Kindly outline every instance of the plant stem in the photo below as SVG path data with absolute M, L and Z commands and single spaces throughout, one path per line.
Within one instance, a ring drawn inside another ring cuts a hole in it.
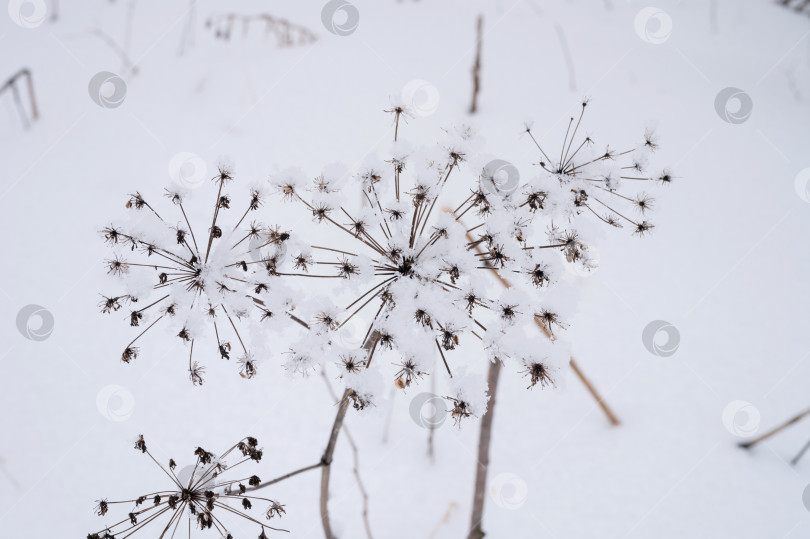
M 477 460 L 478 464 L 476 472 L 473 506 L 470 531 L 467 539 L 481 539 L 485 535 L 481 526 L 483 515 L 490 447 L 494 414 L 494 409 L 496 404 L 497 386 L 501 369 L 501 363 L 497 361 L 490 364 L 488 374 L 488 385 L 490 397 L 486 413 L 482 416 Z
M 620 423 L 617 417 L 581 370 L 573 357 L 570 360 L 571 367 L 575 374 L 586 387 L 590 394 L 596 401 L 612 425 L 617 427 Z M 510 288 L 511 284 L 499 273 L 495 267 L 491 266 L 488 262 L 484 262 L 487 266 L 495 275 L 498 281 L 506 288 Z M 535 316 L 534 319 L 535 323 L 549 339 L 553 340 L 551 333 L 548 330 Z M 472 244 L 474 240 L 468 231 L 467 236 L 468 241 Z M 483 252 L 476 244 L 476 250 L 480 255 Z M 450 211 L 446 207 L 444 211 Z
M 318 462 L 318 463 L 299 469 L 276 478 L 268 481 L 263 482 L 254 488 L 249 490 L 257 490 L 271 485 L 287 479 L 296 475 L 313 469 L 319 468 L 324 465 L 322 462 Z
M 810 415 L 810 407 L 800 413 L 774 428 L 758 437 L 748 441 L 739 443 L 739 446 L 745 449 L 748 449 L 761 442 L 767 439 L 804 418 L 805 416 Z
M 363 500 L 363 506 L 362 513 L 364 525 L 368 539 L 373 539 L 370 524 L 368 517 L 368 495 L 359 472 L 359 452 L 356 444 L 346 424 L 341 428 L 345 433 L 346 439 L 352 449 L 354 465 L 353 472 Z M 337 403 L 337 397 L 328 379 L 325 371 L 321 372 L 330 395 Z
M 580 379 L 606 416 L 611 425 L 617 426 L 621 423 L 595 388 L 580 369 L 573 357 L 570 357 L 570 365 L 576 376 Z M 535 322 L 540 325 L 538 321 L 535 318 Z
M 329 484 L 332 460 L 337 439 L 339 433 L 345 417 L 349 402 L 349 396 L 353 390 L 346 388 L 338 406 L 338 411 L 335 418 L 329 440 L 325 451 L 321 460 L 322 472 L 320 498 L 320 510 L 322 523 L 326 539 L 336 539 L 332 532 L 328 508 L 329 488 Z
M 799 452 L 791 461 L 791 465 L 795 466 L 807 451 L 810 447 L 810 441 L 809 439 Z
M 476 34 L 477 32 L 476 43 L 476 54 L 475 61 L 472 72 L 473 74 L 473 92 L 471 104 L 469 111 L 470 114 L 475 114 L 477 111 L 478 95 L 480 91 L 481 49 L 482 51 L 483 28 L 483 15 L 479 15 L 477 19 Z

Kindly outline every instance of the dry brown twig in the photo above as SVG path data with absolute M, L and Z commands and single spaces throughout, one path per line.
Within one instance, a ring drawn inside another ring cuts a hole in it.
M 485 534 L 481 526 L 483 515 L 489 459 L 489 454 L 495 405 L 501 366 L 500 361 L 490 362 L 488 373 L 489 398 L 487 409 L 481 420 L 476 473 L 470 531 L 467 539 L 482 539 Z M 605 413 L 612 425 L 618 425 L 619 421 L 571 357 L 570 363 L 575 373 L 580 379 Z M 497 281 L 507 289 L 511 288 L 511 283 L 500 274 L 497 269 L 487 262 L 486 264 L 495 276 Z M 553 341 L 553 337 L 545 326 L 534 316 L 534 321 L 546 337 Z M 444 208 L 445 212 L 455 215 L 451 208 Z M 468 240 L 472 241 L 472 237 L 467 233 Z M 480 253 L 481 249 L 476 245 L 476 250 Z
M 749 449 L 760 443 L 781 432 L 787 428 L 797 423 L 810 414 L 810 408 L 807 409 L 792 417 L 756 438 L 737 444 L 742 448 Z M 808 441 L 794 457 L 791 461 L 791 465 L 796 465 L 804 455 L 810 448 L 810 441 Z
M 245 15 L 234 13 L 227 13 L 210 17 L 206 22 L 206 28 L 213 29 L 215 38 L 230 41 L 235 25 L 241 24 L 243 36 L 247 36 L 252 26 L 264 24 L 264 35 L 275 35 L 278 47 L 288 47 L 308 44 L 317 41 L 317 35 L 308 28 L 285 19 L 265 13 L 250 15 Z
M 369 497 L 359 471 L 359 452 L 356 444 L 346 424 L 342 427 L 345 434 L 345 437 L 352 450 L 353 456 L 353 471 L 363 502 L 363 506 L 362 513 L 364 525 L 368 539 L 373 539 L 370 524 L 368 517 L 369 512 L 368 507 Z M 330 395 L 336 402 L 339 402 L 337 397 L 324 371 L 321 373 L 326 384 Z
M 469 113 L 474 115 L 477 111 L 478 97 L 480 90 L 480 80 L 481 60 L 483 31 L 483 15 L 479 15 L 477 19 L 476 31 L 477 35 L 476 42 L 476 51 L 475 62 L 472 70 L 473 78 L 473 91 L 471 104 Z
M 38 119 L 39 115 L 35 95 L 32 76 L 29 68 L 23 68 L 12 75 L 0 88 L 0 95 L 7 91 L 11 92 L 14 101 L 17 109 L 20 114 L 24 127 L 27 129 L 34 120 Z M 26 114 L 26 109 L 22 101 L 20 93 L 19 84 L 22 79 L 25 79 L 27 85 L 30 113 L 30 120 Z

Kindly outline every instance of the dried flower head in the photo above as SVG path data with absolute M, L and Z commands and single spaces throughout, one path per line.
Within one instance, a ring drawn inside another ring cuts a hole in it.
M 290 235 L 276 228 L 270 228 L 256 221 L 248 221 L 248 216 L 262 207 L 263 191 L 257 187 L 251 188 L 234 224 L 226 225 L 226 216 L 236 201 L 224 190 L 234 179 L 232 171 L 221 167 L 212 182 L 216 190 L 212 212 L 203 229 L 193 227 L 188 205 L 190 192 L 180 188 L 166 189 L 165 194 L 177 216 L 177 222 L 172 222 L 140 193 L 131 194 L 126 206 L 136 213 L 126 224 L 112 224 L 102 230 L 103 239 L 115 250 L 113 256 L 107 261 L 108 273 L 118 277 L 125 293 L 103 297 L 98 306 L 104 314 L 127 310 L 126 321 L 138 331 L 120 357 L 127 364 L 140 355 L 136 344 L 157 325 L 174 327 L 171 331 L 188 347 L 188 375 L 193 384 L 202 385 L 205 368 L 194 360 L 194 351 L 202 345 L 211 346 L 222 359 L 229 360 L 234 346 L 241 351 L 239 366 L 242 375 L 250 379 L 256 372 L 256 362 L 241 328 L 244 323 L 261 322 L 289 312 L 290 306 L 274 300 L 274 295 L 283 296 L 283 286 L 278 282 L 271 284 L 285 255 Z M 197 342 L 205 335 L 213 343 Z
M 97 532 L 88 534 L 88 539 L 113 539 L 117 537 L 129 537 L 148 528 L 152 537 L 173 537 L 177 531 L 187 528 L 189 538 L 193 529 L 213 529 L 224 538 L 234 538 L 227 523 L 237 517 L 260 527 L 261 536 L 266 537 L 266 531 L 288 531 L 269 526 L 250 514 L 254 506 L 268 504 L 264 515 L 266 520 L 285 514 L 284 506 L 271 499 L 248 495 L 246 484 L 253 488 L 261 485 L 260 479 L 255 475 L 227 479 L 222 477 L 248 461 L 260 462 L 262 455 L 257 439 L 250 437 L 242 439 L 219 456 L 198 447 L 195 451 L 196 463 L 175 475 L 176 462 L 170 458 L 168 467 L 161 465 L 148 450 L 144 436 L 140 435 L 134 447 L 148 456 L 165 474 L 171 482 L 168 488 L 154 489 L 147 493 L 125 501 L 109 501 L 105 499 L 98 501 L 95 511 L 99 516 L 106 516 L 112 505 L 131 506 L 125 518 Z M 227 464 L 229 458 L 235 462 L 231 465 Z
M 637 185 L 668 184 L 674 179 L 668 168 L 657 174 L 648 172 L 650 159 L 660 146 L 658 138 L 653 129 L 646 129 L 640 143 L 634 147 L 619 151 L 606 146 L 604 150 L 597 149 L 594 140 L 589 136 L 578 137 L 588 101 L 584 99 L 578 118 L 571 117 L 559 150 L 547 153 L 535 137 L 531 127 L 527 126 L 525 130 L 541 154 L 538 164 L 545 174 L 524 186 L 525 204 L 544 210 L 561 222 L 572 221 L 580 214 L 592 215 L 601 222 L 617 228 L 627 225 L 636 234 L 641 236 L 649 232 L 653 227 L 651 223 L 638 219 L 634 214 L 644 216 L 652 209 L 654 200 L 646 192 L 626 193 Z
M 523 372 L 526 376 L 530 378 L 530 385 L 526 388 L 530 389 L 539 383 L 542 388 L 549 385 L 554 387 L 555 383 L 551 375 L 551 369 L 545 364 L 538 361 L 528 360 L 524 360 L 525 369 Z
M 454 420 L 454 424 L 458 426 L 464 418 L 470 417 L 474 414 L 470 411 L 470 406 L 468 402 L 464 400 L 449 396 L 445 398 L 452 402 L 451 416 Z
M 533 238 L 532 222 L 537 214 L 529 204 L 523 204 L 509 190 L 492 188 L 499 172 L 488 165 L 482 169 L 467 163 L 480 161 L 475 134 L 466 124 L 446 130 L 446 138 L 434 148 L 415 150 L 397 138 L 404 108 L 392 105 L 396 130 L 390 157 L 356 171 L 354 184 L 343 181 L 344 175 L 325 172 L 316 176 L 310 185 L 299 171 L 286 171 L 272 181 L 284 200 L 296 202 L 319 225 L 330 229 L 311 249 L 319 254 L 289 275 L 311 279 L 344 281 L 343 288 L 358 289 L 355 299 L 343 308 L 317 316 L 316 323 L 322 335 L 333 335 L 351 321 L 366 319 L 360 335 L 365 335 L 341 370 L 357 376 L 360 354 L 365 371 L 378 355 L 394 350 L 400 355 L 393 381 L 404 390 L 432 371 L 433 357 L 438 351 L 443 371 L 454 378 L 454 360 L 463 365 L 473 354 L 450 356 L 476 339 L 493 351 L 508 329 L 533 314 L 550 313 L 557 327 L 564 327 L 561 314 L 543 298 L 529 304 L 525 295 L 505 303 L 489 291 L 486 280 L 494 271 L 523 276 L 525 283 L 542 295 L 555 280 L 563 261 L 551 253 L 562 252 L 569 261 L 583 263 L 585 248 L 574 231 L 558 229 L 559 237 Z M 293 346 L 287 364 L 288 371 L 307 373 L 318 361 L 312 341 Z M 443 210 L 438 200 L 451 182 L 467 182 L 469 195 L 452 210 Z M 336 357 L 348 357 L 335 336 L 319 341 L 320 350 L 337 348 Z M 533 203 L 538 207 L 545 197 L 538 197 Z

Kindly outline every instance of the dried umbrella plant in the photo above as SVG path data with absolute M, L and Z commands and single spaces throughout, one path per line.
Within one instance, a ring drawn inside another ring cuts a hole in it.
M 585 240 L 582 233 L 592 228 L 592 224 L 580 218 L 589 215 L 596 223 L 618 228 L 629 227 L 637 236 L 644 236 L 654 228 L 646 218 L 655 201 L 645 190 L 629 193 L 627 187 L 665 185 L 673 181 L 673 174 L 667 168 L 655 173 L 649 173 L 649 161 L 658 146 L 656 135 L 651 129 L 646 129 L 642 141 L 634 147 L 618 151 L 606 147 L 604 151 L 595 149 L 595 141 L 589 136 L 578 137 L 589 99 L 582 99 L 579 115 L 570 117 L 559 151 L 547 152 L 534 135 L 531 125 L 526 124 L 523 129 L 540 152 L 538 165 L 544 172 L 518 188 L 517 182 L 499 184 L 507 205 L 515 208 L 535 204 L 550 235 L 560 237 L 554 232 L 559 226 L 568 229 L 564 235 L 587 251 L 591 242 Z M 469 539 L 479 539 L 485 535 L 481 527 L 485 495 L 493 412 L 501 363 L 494 362 L 489 367 L 488 382 L 491 399 L 489 409 L 482 422 L 477 459 L 478 462 Z M 538 317 L 537 321 L 551 341 L 556 337 Z M 497 278 L 506 289 L 512 285 L 501 273 Z
M 667 168 L 651 175 L 648 171 L 650 158 L 659 145 L 653 129 L 646 129 L 642 144 L 619 151 L 606 146 L 604 151 L 595 151 L 595 141 L 589 136 L 577 138 L 589 100 L 584 99 L 581 103 L 579 116 L 570 118 L 559 152 L 546 153 L 534 135 L 531 125 L 525 125 L 525 131 L 540 152 L 540 160 L 537 164 L 545 173 L 534 179 L 524 187 L 525 191 L 540 193 L 549 209 L 553 222 L 571 224 L 581 214 L 591 215 L 602 223 L 618 228 L 629 226 L 636 235 L 642 236 L 651 231 L 654 226 L 645 218 L 654 205 L 654 199 L 644 190 L 629 194 L 625 192 L 629 184 L 647 185 L 658 184 L 666 185 L 672 182 L 674 176 Z
M 303 173 L 286 170 L 273 181 L 285 200 L 301 204 L 317 223 L 330 226 L 337 235 L 336 242 L 293 253 L 299 276 L 344 280 L 361 289 L 348 305 L 318 315 L 326 332 L 338 332 L 356 317 L 368 316 L 356 349 L 341 347 L 335 338 L 316 344 L 318 351 L 330 348 L 358 409 L 372 402 L 376 390 L 367 372 L 379 353 L 395 349 L 400 354 L 394 376 L 397 387 L 406 388 L 431 372 L 434 354 L 438 351 L 443 371 L 450 377 L 453 395 L 448 396 L 455 421 L 482 414 L 486 408 L 486 388 L 478 376 L 465 374 L 476 362 L 450 354 L 471 339 L 480 340 L 491 361 L 514 361 L 529 380 L 529 387 L 553 385 L 557 372 L 567 364 L 568 353 L 564 343 L 526 337 L 521 328 L 534 317 L 553 335 L 567 326 L 566 319 L 574 291 L 558 279 L 564 261 L 586 268 L 591 266 L 588 250 L 575 231 L 554 225 L 543 238 L 534 238 L 532 221 L 547 208 L 548 192 L 532 189 L 520 202 L 502 192 L 499 161 L 491 161 L 484 167 L 477 137 L 469 127 L 463 125 L 446 131 L 446 140 L 436 148 L 417 151 L 397 138 L 401 124 L 409 115 L 408 109 L 399 102 L 393 104 L 394 141 L 389 159 L 366 166 L 353 177 L 364 204 L 352 209 L 342 192 L 344 173 L 329 166 L 309 187 Z M 538 293 L 535 297 L 509 290 L 499 295 L 490 294 L 486 274 L 491 270 L 520 277 Z M 319 362 L 308 341 L 292 347 L 288 368 L 306 373 Z M 470 193 L 449 215 L 436 205 L 443 189 L 456 180 Z M 314 251 L 333 253 L 334 260 L 315 260 Z M 477 222 L 468 229 L 460 223 L 463 217 Z
M 285 514 L 284 506 L 274 500 L 247 494 L 248 489 L 259 485 L 262 481 L 255 475 L 225 480 L 222 476 L 249 461 L 259 462 L 263 454 L 255 438 L 248 437 L 241 440 L 219 456 L 198 447 L 194 452 L 196 463 L 175 474 L 177 463 L 171 458 L 166 466 L 159 463 L 148 450 L 142 434 L 135 443 L 135 449 L 149 456 L 152 460 L 169 478 L 172 484 L 170 488 L 151 492 L 130 500 L 118 501 L 98 500 L 95 513 L 104 518 L 113 505 L 125 504 L 131 507 L 126 517 L 98 532 L 88 534 L 87 539 L 111 539 L 129 537 L 148 528 L 153 531 L 166 523 L 159 535 L 152 532 L 151 537 L 172 538 L 186 519 L 190 538 L 192 528 L 197 527 L 202 530 L 213 529 L 224 539 L 233 539 L 231 528 L 224 522 L 236 517 L 260 528 L 259 539 L 268 538 L 266 531 L 288 531 L 270 526 L 250 515 L 254 506 L 262 504 L 267 507 L 262 511 L 265 521 Z M 236 459 L 232 465 L 226 461 L 229 457 Z
M 293 301 L 277 279 L 270 294 L 268 275 L 275 275 L 275 265 L 283 258 L 287 233 L 247 219 L 262 206 L 262 187 L 252 187 L 235 224 L 226 225 L 224 215 L 233 203 L 225 188 L 234 178 L 229 170 L 221 166 L 213 181 L 217 189 L 209 225 L 203 235 L 191 226 L 186 205 L 192 191 L 180 187 L 166 188 L 165 195 L 178 212 L 178 222 L 167 221 L 139 192 L 130 195 L 126 207 L 138 213 L 126 223 L 112 223 L 102 230 L 102 236 L 115 253 L 106 263 L 108 273 L 120 280 L 126 291 L 117 295 L 103 296 L 99 305 L 103 313 L 116 313 L 123 309 L 129 311 L 124 319 L 139 332 L 124 348 L 121 358 L 127 364 L 139 356 L 141 339 L 159 323 L 170 326 L 178 338 L 189 347 L 188 376 L 195 385 L 202 385 L 205 367 L 194 359 L 195 342 L 211 329 L 216 340 L 215 353 L 228 361 L 236 351 L 241 376 L 251 378 L 257 373 L 258 357 L 250 347 L 245 332 L 239 329 L 249 322 L 280 327 L 290 319 L 307 328 L 306 323 L 291 313 Z M 254 347 L 261 348 L 267 343 L 255 338 Z
M 231 233 L 224 233 L 218 222 L 219 211 L 230 207 L 230 198 L 221 191 L 232 175 L 224 168 L 216 178 L 218 193 L 204 258 L 197 245 L 183 206 L 184 192 L 170 191 L 166 194 L 180 208 L 185 225 L 169 226 L 137 192 L 127 205 L 145 212 L 153 225 L 149 232 L 135 225 L 136 232 L 113 224 L 103 231 L 109 244 L 161 258 L 161 265 L 130 263 L 115 255 L 108 263 L 109 273 L 127 277 L 133 265 L 156 270 L 158 284 L 124 279 L 130 290 L 122 296 L 103 298 L 102 311 L 111 312 L 138 301 L 148 291 L 171 286 L 170 293 L 129 315 L 130 324 L 140 325 L 145 311 L 165 301 L 157 318 L 126 347 L 124 361 L 137 357 L 136 341 L 165 315 L 180 320 L 178 335 L 191 344 L 189 370 L 193 381 L 200 383 L 199 366 L 192 361 L 193 343 L 204 320 L 212 321 L 220 355 L 228 359 L 231 345 L 221 339 L 217 320 L 227 319 L 244 349 L 242 376 L 255 375 L 255 363 L 234 323 L 255 311 L 261 320 L 291 319 L 311 331 L 287 350 L 286 370 L 306 374 L 335 361 L 346 387 L 322 461 L 293 473 L 322 468 L 321 514 L 326 536 L 331 536 L 327 505 L 331 456 L 349 400 L 359 410 L 372 404 L 379 389 L 380 356 L 388 351 L 400 353 L 393 378 L 403 390 L 431 372 L 436 351 L 452 385 L 452 417 L 458 422 L 469 416 L 483 416 L 471 537 L 480 537 L 492 412 L 487 410 L 487 387 L 477 376 L 465 374 L 476 362 L 452 354 L 474 336 L 482 345 L 489 360 L 489 391 L 493 406 L 501 362 L 511 362 L 528 378 L 529 388 L 553 386 L 569 358 L 567 346 L 558 336 L 565 327 L 575 291 L 562 270 L 566 264 L 587 272 L 596 265 L 582 231 L 588 228 L 578 217 L 587 214 L 616 228 L 629 223 L 636 234 L 645 235 L 653 226 L 643 218 L 654 200 L 643 192 L 631 197 L 619 191 L 623 182 L 670 183 L 672 174 L 647 175 L 647 159 L 658 144 L 650 131 L 637 149 L 594 153 L 590 136 L 575 142 L 588 101 L 583 101 L 579 119 L 571 118 L 557 161 L 550 159 L 527 125 L 526 131 L 540 150 L 543 175 L 521 185 L 515 168 L 501 160 L 485 161 L 472 131 L 467 125 L 448 130 L 446 140 L 438 148 L 416 151 L 398 139 L 400 124 L 410 116 L 407 107 L 393 103 L 394 142 L 389 159 L 366 167 L 354 176 L 363 205 L 352 208 L 340 192 L 346 174 L 330 167 L 310 185 L 299 171 L 285 172 L 273 181 L 284 198 L 301 204 L 317 223 L 330 225 L 337 235 L 334 244 L 312 245 L 291 238 L 290 233 L 252 223 L 246 231 L 236 232 L 246 216 L 261 205 L 261 189 L 252 189 L 248 208 Z M 325 282 L 340 282 L 339 291 L 363 287 L 346 307 L 320 306 L 315 316 L 293 315 L 290 295 L 275 279 L 272 294 L 268 294 L 272 277 L 306 277 Z M 450 211 L 440 212 L 439 195 L 460 175 L 469 195 Z M 374 313 L 363 326 L 362 338 L 350 347 L 338 335 L 347 322 Z M 529 321 L 539 325 L 549 338 L 530 339 L 522 330 Z M 497 296 L 489 290 L 488 272 L 494 272 L 508 289 Z M 533 293 L 511 289 L 506 277 L 518 277 Z M 332 260 L 316 259 L 316 253 L 334 255 Z M 629 206 L 642 216 L 635 218 L 624 208 Z M 476 219 L 469 229 L 462 221 Z M 250 239 L 244 251 L 235 248 Z

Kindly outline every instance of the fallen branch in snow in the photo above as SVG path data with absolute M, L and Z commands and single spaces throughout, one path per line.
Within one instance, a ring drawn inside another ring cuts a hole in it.
M 0 95 L 7 91 L 10 91 L 16 106 L 21 116 L 25 128 L 29 128 L 31 121 L 38 119 L 38 110 L 36 102 L 32 76 L 29 69 L 23 68 L 11 76 L 0 88 Z M 30 121 L 26 114 L 26 109 L 23 104 L 20 94 L 19 83 L 21 79 L 26 79 L 29 100 L 30 112 Z

